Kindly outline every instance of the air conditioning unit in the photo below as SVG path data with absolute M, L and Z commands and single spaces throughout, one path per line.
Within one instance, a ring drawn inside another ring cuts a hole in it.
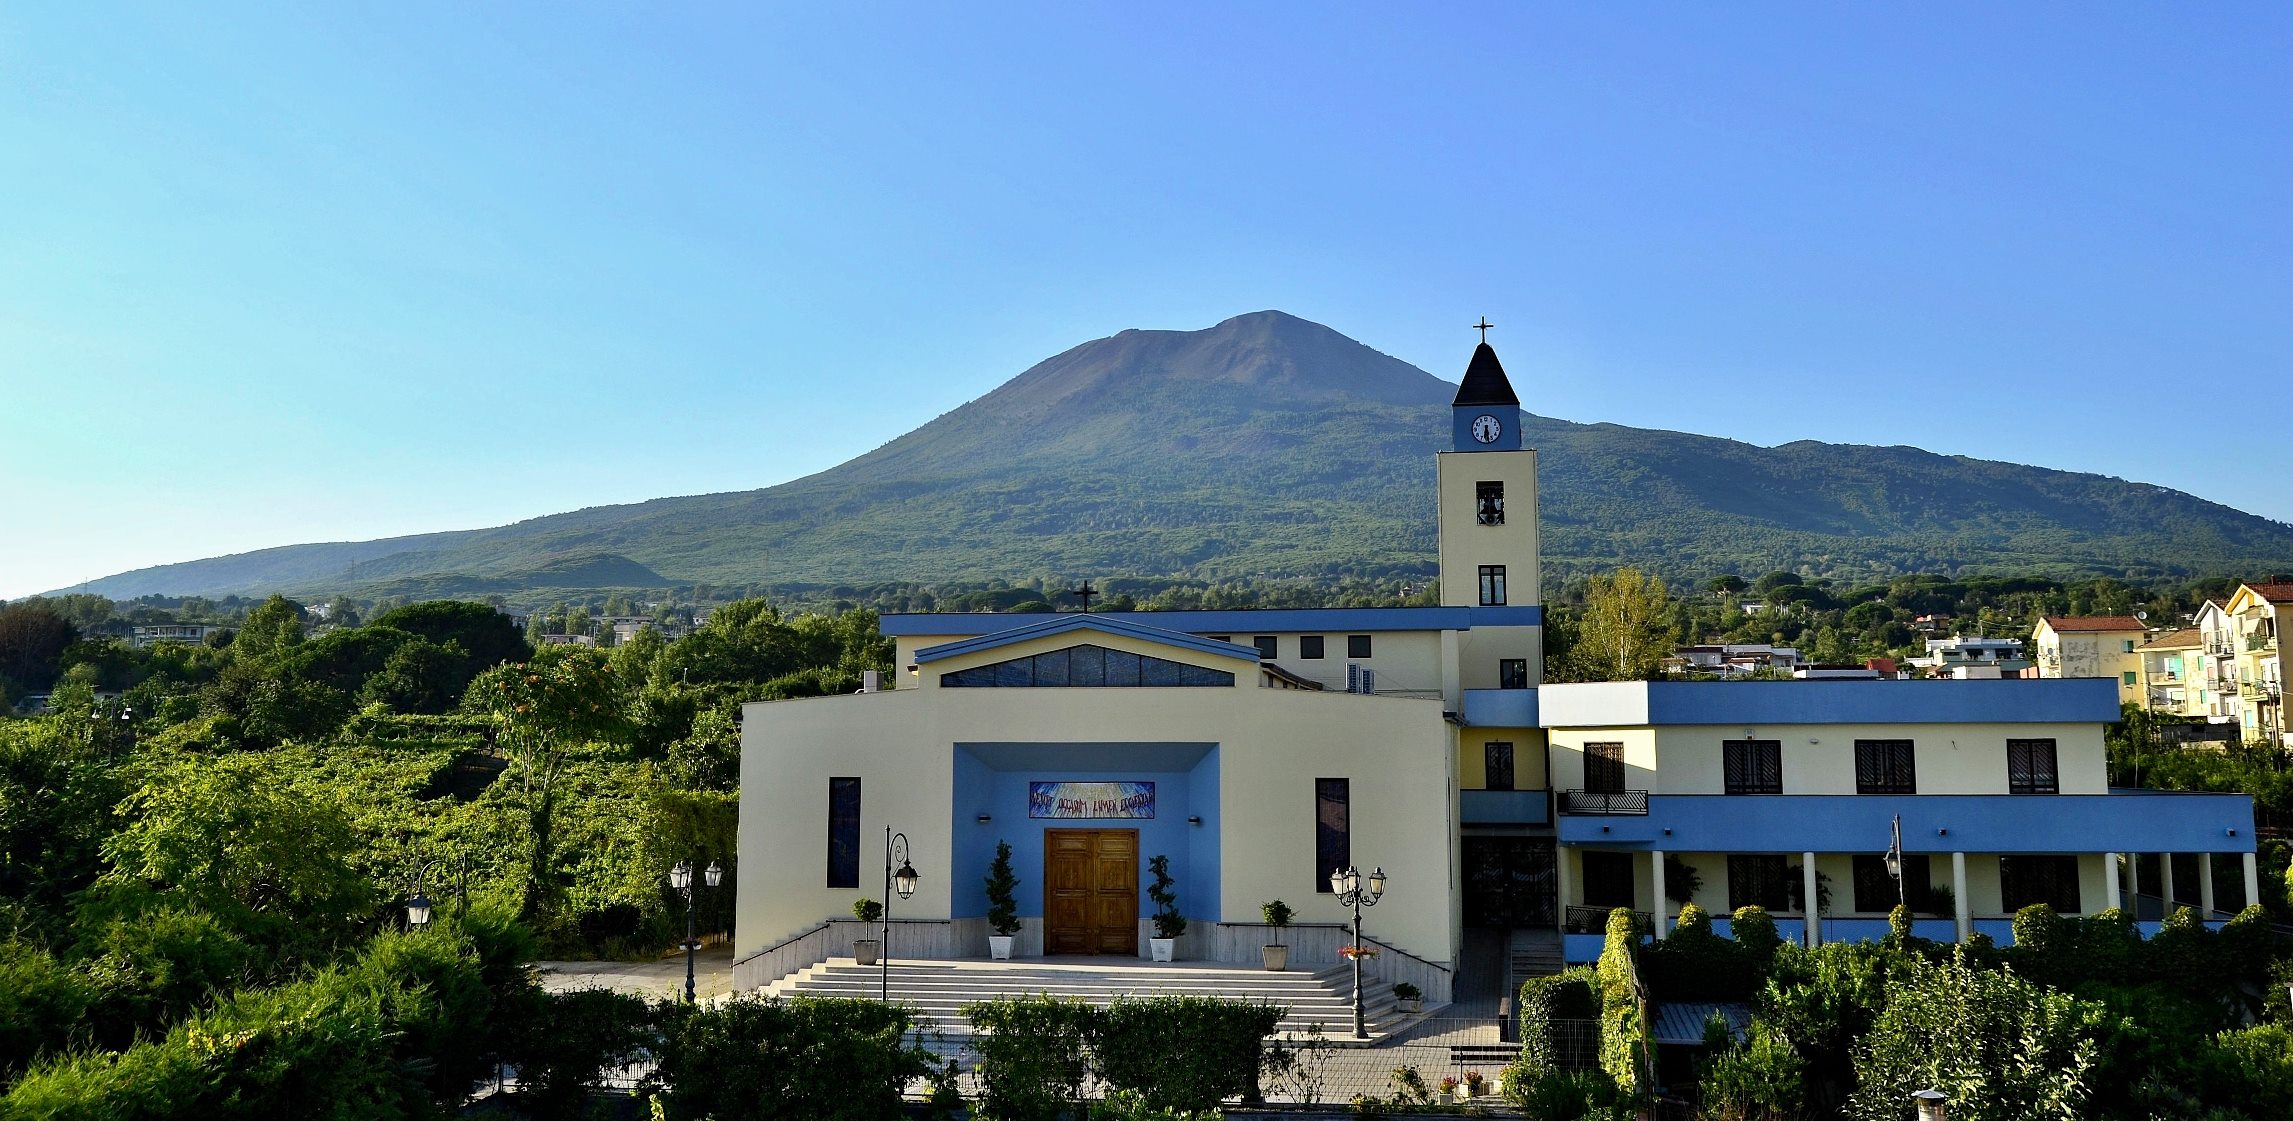
M 1357 694 L 1363 691 L 1361 687 L 1362 683 L 1362 669 L 1358 664 L 1349 663 L 1347 671 L 1347 683 L 1346 692 L 1350 694 Z

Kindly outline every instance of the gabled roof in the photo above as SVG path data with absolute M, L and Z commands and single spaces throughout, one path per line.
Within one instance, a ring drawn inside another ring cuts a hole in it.
M 2084 617 L 2046 616 L 2043 621 L 2057 633 L 2142 631 L 2147 628 L 2143 621 L 2132 616 L 2098 616 Z
M 2203 642 L 2202 632 L 2194 627 L 2175 630 L 2152 640 L 2140 647 L 2141 650 L 2161 650 L 2192 649 L 2200 647 Z
M 1485 341 L 1476 347 L 1452 406 L 1494 405 L 1519 407 L 1520 401 L 1493 349 Z
M 1115 615 L 1071 613 L 972 638 L 926 648 L 917 652 L 916 663 L 921 664 L 1052 636 L 1083 631 L 1116 636 L 1192 652 L 1258 662 L 1260 656 L 1255 647 L 1202 638 L 1189 634 L 1133 622 Z
M 2269 603 L 2293 603 L 2293 583 L 2250 583 L 2244 586 Z

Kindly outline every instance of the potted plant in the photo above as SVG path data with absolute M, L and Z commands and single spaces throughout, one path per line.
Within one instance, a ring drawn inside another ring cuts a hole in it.
M 1483 1096 L 1487 1089 L 1487 1082 L 1483 1075 L 1477 1070 L 1470 1070 L 1465 1073 L 1464 1085 L 1467 1098 L 1477 1098 Z
M 875 938 L 863 938 L 854 941 L 854 954 L 858 964 L 864 966 L 877 964 L 881 944 L 880 940 Z M 873 924 L 882 919 L 884 912 L 882 904 L 864 897 L 855 902 L 852 909 L 854 916 L 865 924 Z
M 995 856 L 985 881 L 985 888 L 988 904 L 987 918 L 991 931 L 989 939 L 992 960 L 1009 960 L 1012 956 L 1014 936 L 1020 929 L 1015 893 L 1018 882 L 1011 865 L 1012 848 L 1008 843 L 999 841 Z
M 1392 991 L 1397 1001 L 1400 1011 L 1406 1014 L 1414 1014 L 1421 1011 L 1421 990 L 1413 984 L 1405 981 L 1395 983 L 1392 987 Z
M 1460 1082 L 1454 1077 L 1444 1076 L 1438 1084 L 1438 1099 L 1449 1101 L 1464 1101 L 1460 1091 Z
M 1261 904 L 1261 911 L 1264 922 L 1275 929 L 1277 939 L 1290 923 L 1294 915 L 1293 908 L 1279 899 Z M 1285 971 L 1287 966 L 1288 948 L 1285 942 L 1270 942 L 1263 946 L 1264 968 L 1269 971 Z
M 1176 895 L 1172 888 L 1174 881 L 1168 871 L 1167 855 L 1156 855 L 1150 859 L 1148 867 L 1154 879 L 1147 893 L 1157 907 L 1152 917 L 1156 935 L 1149 939 L 1153 962 L 1171 962 L 1175 958 L 1175 940 L 1184 934 L 1188 921 L 1178 912 Z

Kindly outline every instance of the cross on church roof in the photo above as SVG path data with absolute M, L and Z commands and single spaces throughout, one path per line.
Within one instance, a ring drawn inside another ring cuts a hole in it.
M 1486 331 L 1495 325 L 1486 320 L 1486 316 L 1482 316 L 1477 324 L 1473 325 L 1481 332 L 1481 342 L 1486 344 Z
M 1072 590 L 1071 594 L 1075 595 L 1081 601 L 1083 613 L 1090 614 L 1090 602 L 1093 597 L 1101 594 L 1086 580 L 1079 588 Z

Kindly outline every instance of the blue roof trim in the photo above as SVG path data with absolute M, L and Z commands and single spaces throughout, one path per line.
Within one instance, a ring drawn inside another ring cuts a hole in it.
M 1186 633 L 1139 624 L 1108 615 L 1069 613 L 1042 617 L 1041 621 L 1013 627 L 978 637 L 927 647 L 916 654 L 916 662 L 920 664 L 1082 630 L 1129 638 L 1159 645 L 1250 661 L 1260 660 L 1255 647 L 1200 638 Z
M 1138 620 L 1150 629 L 1195 633 L 1281 633 L 1469 630 L 1474 627 L 1542 626 L 1542 606 L 1528 606 L 1263 609 L 1096 613 L 1089 618 Z M 880 633 L 893 637 L 989 633 L 1084 616 L 1080 613 L 949 613 L 891 613 L 880 617 Z
M 2119 720 L 2118 683 L 2112 678 L 1923 681 L 1636 682 L 1546 685 L 1540 691 L 1540 717 L 1547 728 L 1670 725 L 1912 724 L 1959 723 L 2107 723 Z

